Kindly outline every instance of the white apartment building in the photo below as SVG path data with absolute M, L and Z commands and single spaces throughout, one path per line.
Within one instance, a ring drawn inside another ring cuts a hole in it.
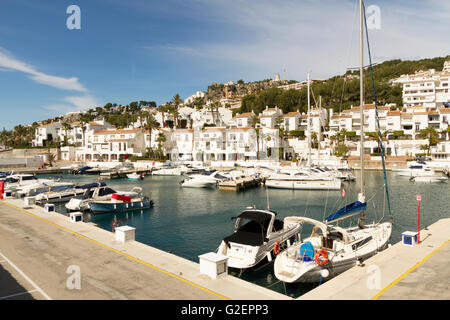
M 231 122 L 231 126 L 234 126 L 240 128 L 246 128 L 251 126 L 251 123 L 252 119 L 255 115 L 255 114 L 252 109 L 252 112 L 249 112 L 241 114 L 237 113 L 233 118 Z
M 141 156 L 145 150 L 144 134 L 142 129 L 109 129 L 105 130 L 102 130 L 89 134 L 87 143 L 84 147 L 76 149 L 76 156 L 78 161 L 119 161 L 128 158 L 129 155 L 136 155 Z
M 276 106 L 270 109 L 267 105 L 266 107 L 261 113 L 259 116 L 260 123 L 261 127 L 274 128 L 276 127 L 277 123 L 277 119 L 281 117 L 283 114 L 282 110 L 280 109 Z
M 411 75 L 403 75 L 396 79 L 392 80 L 392 83 L 396 84 L 397 83 L 403 85 L 403 104 L 407 107 L 421 105 L 421 106 L 435 108 L 445 106 L 450 107 L 450 61 L 446 61 L 442 71 L 438 72 L 434 69 L 432 69 L 425 71 L 419 71 Z
M 47 141 L 51 141 L 55 142 L 58 138 L 58 131 L 61 127 L 61 123 L 59 122 L 53 122 L 48 124 L 42 125 L 36 128 L 35 133 L 35 138 L 32 142 L 32 145 L 36 147 L 37 146 L 41 147 L 45 146 L 46 142 Z
M 226 141 L 226 128 L 222 127 L 207 127 L 195 134 L 194 141 L 194 150 L 193 152 L 195 161 L 221 161 L 226 160 L 226 148 L 227 150 Z
M 192 103 L 197 99 L 200 98 L 204 98 L 206 94 L 204 93 L 206 92 L 198 91 L 197 92 L 184 100 L 184 104 L 186 105 Z

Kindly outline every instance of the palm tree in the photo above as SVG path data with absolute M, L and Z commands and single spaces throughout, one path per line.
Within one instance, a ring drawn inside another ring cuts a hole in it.
M 427 150 L 427 154 L 428 156 L 431 155 L 431 148 L 432 146 L 436 146 L 439 142 L 438 138 L 438 134 L 435 128 L 434 128 L 430 126 L 429 127 L 420 131 L 420 135 L 424 138 L 428 139 L 428 144 L 426 150 Z
M 145 119 L 144 129 L 148 131 L 149 135 L 149 146 L 151 149 L 152 130 L 155 129 L 159 127 L 159 124 L 152 114 L 149 112 L 147 112 L 142 115 L 146 118 Z
M 163 132 L 159 132 L 157 137 L 156 142 L 158 142 L 158 154 L 160 159 L 164 158 L 163 157 L 163 150 L 162 152 L 163 147 L 163 143 L 166 142 L 166 137 L 164 133 Z
M 85 135 L 86 125 L 91 119 L 90 115 L 85 113 L 84 113 L 80 115 L 79 120 L 80 123 L 82 128 L 82 145 L 84 148 L 85 144 Z
M 254 130 L 256 134 L 257 146 L 257 160 L 259 160 L 259 152 L 260 154 L 259 145 L 259 138 L 260 128 L 256 126 L 259 122 L 259 117 L 255 114 L 251 116 L 250 123 L 250 124 Z
M 62 126 L 65 131 L 64 144 L 67 145 L 68 143 L 68 131 L 72 129 L 72 128 L 71 124 L 67 122 L 63 122 L 62 125 Z
M 174 109 L 172 113 L 174 117 L 175 125 L 175 127 L 178 127 L 178 117 L 179 115 L 178 110 L 179 106 L 183 103 L 183 101 L 178 93 L 174 95 L 172 102 L 175 108 Z

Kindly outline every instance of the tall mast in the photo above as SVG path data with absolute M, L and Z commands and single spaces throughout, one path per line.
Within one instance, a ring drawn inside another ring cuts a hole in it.
M 308 71 L 307 76 L 307 98 L 308 102 L 307 119 L 308 142 L 308 160 L 307 165 L 309 170 L 311 167 L 311 137 L 310 118 L 310 75 Z
M 359 197 L 361 202 L 365 202 L 365 192 L 364 169 L 364 99 L 363 66 L 364 63 L 363 54 L 363 0 L 360 0 L 360 134 L 361 144 L 360 148 L 361 166 L 361 192 Z
M 364 61 L 363 56 L 363 27 L 364 29 L 363 20 L 363 0 L 360 0 L 360 134 L 361 144 L 360 148 L 361 164 L 361 191 L 358 196 L 358 200 L 363 203 L 366 203 L 365 196 L 364 168 L 364 101 L 363 72 L 363 65 Z M 364 210 L 360 212 L 359 223 L 358 223 L 360 228 L 365 228 L 365 214 Z

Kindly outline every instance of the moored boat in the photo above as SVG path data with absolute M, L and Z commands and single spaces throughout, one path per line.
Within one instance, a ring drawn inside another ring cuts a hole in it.
M 141 196 L 134 198 L 128 196 L 117 194 L 113 194 L 110 200 L 95 200 L 89 201 L 89 207 L 93 214 L 119 213 L 122 212 L 147 209 L 153 206 L 153 201 L 145 196 Z
M 236 219 L 235 230 L 233 234 L 224 238 L 217 250 L 218 253 L 228 257 L 228 266 L 232 268 L 243 269 L 250 268 L 257 265 L 265 259 L 269 261 L 284 247 L 288 247 L 296 240 L 300 229 L 300 224 L 295 222 L 291 223 L 286 223 L 276 218 L 277 213 L 269 210 L 250 209 L 243 211 Z

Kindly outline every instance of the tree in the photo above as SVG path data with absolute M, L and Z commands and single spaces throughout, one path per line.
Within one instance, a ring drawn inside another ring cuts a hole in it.
M 256 134 L 257 146 L 257 160 L 259 160 L 259 156 L 260 152 L 259 148 L 260 142 L 259 144 L 260 134 L 260 128 L 256 126 L 259 122 L 259 117 L 256 115 L 252 115 L 251 119 L 250 120 L 250 124 L 253 128 Z
M 174 116 L 175 128 L 179 127 L 178 126 L 178 120 L 179 114 L 178 110 L 183 101 L 178 93 L 174 95 L 172 102 L 174 106 L 172 109 L 172 115 Z
M 148 131 L 149 133 L 149 147 L 151 147 L 152 130 L 158 128 L 159 126 L 159 124 L 152 114 L 149 112 L 147 112 L 141 115 L 145 118 L 145 122 L 144 129 Z
M 90 122 L 88 121 L 91 121 L 91 116 L 88 114 L 85 113 L 81 114 L 79 118 L 79 122 L 81 123 L 82 131 L 82 145 L 84 148 L 85 144 L 85 136 L 86 124 Z
M 433 127 L 429 126 L 428 128 L 420 130 L 420 136 L 426 139 L 428 139 L 427 151 L 427 155 L 430 156 L 431 154 L 431 148 L 432 146 L 436 146 L 439 142 L 438 137 L 438 132 Z
M 65 122 L 62 123 L 62 127 L 65 131 L 64 142 L 64 146 L 67 146 L 68 142 L 68 131 L 72 129 L 72 128 L 71 124 L 65 121 Z
M 163 159 L 163 145 L 166 140 L 167 140 L 165 134 L 163 132 L 159 132 L 157 137 L 156 142 L 158 142 L 158 150 L 157 148 L 159 158 L 162 159 Z

